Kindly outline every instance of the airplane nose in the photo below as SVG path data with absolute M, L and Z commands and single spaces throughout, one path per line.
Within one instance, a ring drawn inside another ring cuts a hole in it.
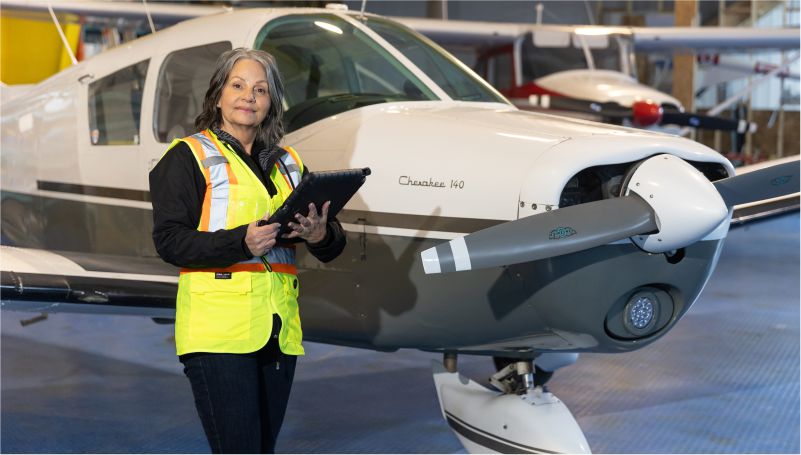
M 630 238 L 643 250 L 650 253 L 661 253 L 679 249 L 700 240 L 716 229 L 727 218 L 728 208 L 715 186 L 697 169 L 682 159 L 666 153 L 646 158 L 631 170 L 624 181 L 625 195 L 567 207 L 510 221 L 454 239 L 421 252 L 421 257 L 426 274 L 445 273 L 523 263 L 585 250 L 624 239 Z

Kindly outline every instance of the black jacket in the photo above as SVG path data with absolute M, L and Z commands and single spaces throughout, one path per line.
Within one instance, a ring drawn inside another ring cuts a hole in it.
M 232 229 L 213 232 L 203 232 L 196 230 L 199 224 L 206 187 L 205 179 L 189 146 L 182 142 L 173 147 L 158 163 L 150 173 L 149 177 L 154 219 L 153 238 L 156 249 L 163 260 L 176 266 L 195 268 L 224 267 L 252 258 L 251 254 L 245 243 L 247 224 Z M 326 236 L 319 244 L 307 244 L 309 252 L 323 262 L 331 261 L 339 255 L 344 248 L 346 239 L 340 223 L 335 219 L 328 220 Z M 273 184 L 252 157 L 245 152 L 237 140 L 220 131 L 217 137 L 231 146 L 272 194 L 274 190 Z M 257 142 L 252 147 L 252 151 L 262 150 L 263 146 Z M 304 167 L 304 174 L 309 170 Z

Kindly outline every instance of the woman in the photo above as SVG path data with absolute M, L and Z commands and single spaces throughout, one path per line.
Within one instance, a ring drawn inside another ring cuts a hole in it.
M 325 263 L 337 257 L 346 244 L 342 228 L 336 220 L 327 221 L 328 202 L 319 211 L 311 203 L 307 217 L 297 214 L 290 233 L 278 238 L 279 224 L 258 225 L 281 205 L 307 170 L 294 149 L 277 146 L 283 137 L 283 86 L 272 56 L 264 51 L 239 48 L 222 54 L 214 70 L 201 112 L 194 123 L 199 133 L 174 141 L 150 175 L 154 220 L 153 236 L 157 251 L 165 261 L 181 267 L 177 299 L 175 334 L 177 353 L 193 389 L 196 407 L 213 453 L 244 453 L 273 452 L 286 409 L 297 356 L 304 354 L 297 301 L 298 287 L 295 265 L 295 243 L 304 241 L 310 253 Z

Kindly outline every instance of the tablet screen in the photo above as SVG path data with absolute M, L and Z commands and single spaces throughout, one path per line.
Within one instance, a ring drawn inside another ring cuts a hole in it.
M 307 217 L 310 203 L 314 203 L 319 213 L 325 201 L 331 201 L 328 213 L 328 220 L 333 219 L 364 183 L 367 175 L 370 175 L 370 168 L 360 168 L 342 170 L 311 172 L 305 175 L 299 184 L 276 212 L 272 214 L 267 221 L 260 221 L 258 225 L 277 223 L 281 224 L 280 234 L 286 234 L 292 230 L 287 226 L 288 221 L 293 221 L 296 212 Z

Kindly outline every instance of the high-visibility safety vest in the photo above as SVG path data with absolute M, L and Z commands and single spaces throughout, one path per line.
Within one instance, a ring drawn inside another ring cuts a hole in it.
M 302 334 L 297 301 L 299 288 L 295 263 L 295 250 L 293 245 L 288 247 L 278 246 L 272 248 L 264 258 L 269 265 L 269 270 L 260 256 L 224 268 L 182 269 L 180 274 L 176 307 L 175 338 L 178 355 L 194 352 L 247 353 L 256 351 L 266 344 L 272 331 L 273 314 L 279 314 L 282 324 L 278 340 L 281 351 L 290 355 L 303 355 Z M 289 146 L 268 175 L 278 191 L 273 198 L 259 179 L 230 146 L 220 141 L 209 129 L 185 138 L 175 140 L 170 148 L 182 140 L 190 147 L 205 177 L 206 189 L 198 230 L 208 232 L 233 228 L 261 219 L 268 210 L 273 214 L 300 181 L 303 170 L 303 164 L 296 152 Z

